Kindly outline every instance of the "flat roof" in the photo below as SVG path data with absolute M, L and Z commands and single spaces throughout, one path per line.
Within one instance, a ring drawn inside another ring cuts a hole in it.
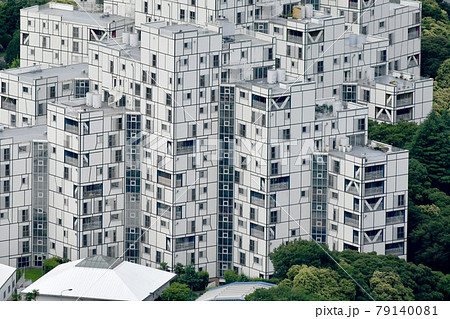
M 2 73 L 18 76 L 20 82 L 31 84 L 36 80 L 46 78 L 57 77 L 61 81 L 70 80 L 78 78 L 87 79 L 88 77 L 88 63 L 81 63 L 79 64 L 73 64 L 64 66 L 60 66 L 45 68 L 41 68 L 40 65 L 3 70 Z
M 16 128 L 5 128 L 4 131 L 0 131 L 0 139 L 7 138 L 13 138 L 13 143 L 18 143 L 30 141 L 35 140 L 47 140 L 47 134 L 46 136 L 47 129 L 47 125 L 35 125 L 31 126 Z
M 132 111 L 123 107 L 114 107 L 110 106 L 107 102 L 102 102 L 100 108 L 95 108 L 91 106 L 86 105 L 86 98 L 79 98 L 81 99 L 68 100 L 64 100 L 53 103 L 54 104 L 63 107 L 67 110 L 66 114 L 70 116 L 70 113 L 77 113 L 77 115 L 82 113 L 89 112 L 102 111 L 104 115 L 108 115 L 121 114 L 128 112 L 132 112 Z
M 115 39 L 111 39 L 104 41 L 95 43 L 101 46 L 106 47 L 111 49 L 114 50 L 120 51 L 120 55 L 123 57 L 127 57 L 131 59 L 139 62 L 141 58 L 141 50 L 140 46 L 136 47 L 130 46 L 129 44 L 123 43 L 121 39 L 113 40 Z
M 88 12 L 81 10 L 66 10 L 62 9 L 52 8 L 47 4 L 43 5 L 30 7 L 22 9 L 23 10 L 31 12 L 37 12 L 50 15 L 61 16 L 62 21 L 72 22 L 78 24 L 93 26 L 98 26 L 103 28 L 107 27 L 111 23 L 120 21 L 126 23 L 134 23 L 134 19 L 124 17 L 119 15 L 111 14 L 107 14 L 95 12 Z
M 386 144 L 379 143 L 373 140 L 371 146 L 356 146 L 352 147 L 352 150 L 345 152 L 334 150 L 330 151 L 330 154 L 343 158 L 344 158 L 346 154 L 361 158 L 366 158 L 368 162 L 375 162 L 382 161 L 386 159 L 386 155 L 390 153 L 396 153 L 406 151 Z M 378 149 L 376 149 L 372 146 L 373 145 L 380 144 L 381 146 L 389 148 L 389 151 L 385 151 Z
M 211 289 L 206 292 L 195 301 L 244 301 L 246 296 L 252 293 L 257 289 L 261 288 L 266 289 L 276 286 L 277 285 L 265 282 L 235 282 L 226 285 Z

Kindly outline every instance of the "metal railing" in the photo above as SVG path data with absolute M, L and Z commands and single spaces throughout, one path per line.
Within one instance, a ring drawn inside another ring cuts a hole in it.
M 185 146 L 181 147 L 177 147 L 177 155 L 179 155 L 190 154 L 194 152 L 194 147 L 192 146 Z
M 168 178 L 162 176 L 158 176 L 158 183 L 159 183 L 163 185 L 168 186 L 170 187 L 171 185 L 171 180 L 172 179 Z
M 366 196 L 371 195 L 382 194 L 384 191 L 384 187 L 374 187 L 370 188 L 365 188 L 365 194 Z
M 344 220 L 344 224 L 350 226 L 355 227 L 359 227 L 359 219 L 351 218 L 345 218 Z
M 388 217 L 386 219 L 386 224 L 390 224 L 403 223 L 405 222 L 405 218 L 402 214 L 402 216 Z
M 385 255 L 402 255 L 404 254 L 404 250 L 403 247 L 397 247 L 399 248 L 395 248 L 387 249 L 385 251 Z
M 286 190 L 289 189 L 289 183 L 287 182 L 280 182 L 282 183 L 271 184 L 270 186 L 270 190 L 271 192 L 274 191 Z
M 287 37 L 287 41 L 295 43 L 302 44 L 302 37 L 288 34 Z
M 195 247 L 195 242 L 193 241 L 189 242 L 176 243 L 175 248 L 176 251 L 186 250 L 190 249 L 194 249 Z
M 384 176 L 384 171 L 377 171 L 373 172 L 366 172 L 365 174 L 365 178 L 366 180 L 370 179 L 374 179 L 383 178 Z
M 258 206 L 265 207 L 265 200 L 263 199 L 261 199 L 257 197 L 251 197 L 250 201 L 252 205 L 253 204 L 254 204 Z

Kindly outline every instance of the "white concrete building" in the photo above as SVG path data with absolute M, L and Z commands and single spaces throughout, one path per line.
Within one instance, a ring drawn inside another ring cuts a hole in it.
M 47 254 L 47 205 L 48 191 L 47 170 L 48 166 L 47 157 L 47 146 L 46 125 L 7 129 L 0 132 L 1 157 L 0 164 L 0 262 L 14 267 L 23 268 L 33 266 L 41 266 L 43 260 Z
M 393 74 L 375 78 L 371 80 L 359 80 L 357 83 L 357 92 L 356 101 L 361 104 L 366 104 L 369 111 L 369 118 L 382 122 L 393 124 L 403 121 L 413 121 L 417 123 L 423 122 L 428 114 L 432 111 L 433 101 L 433 80 L 430 78 L 423 78 L 399 72 L 393 72 Z
M 0 265 L 0 301 L 4 301 L 9 300 L 15 292 L 16 290 L 16 269 L 13 267 L 8 266 L 1 264 Z
M 41 65 L 4 70 L 0 72 L 1 91 L 0 94 L 1 101 L 0 112 L 0 125 L 8 127 L 21 127 L 39 124 L 45 124 L 47 111 L 47 103 L 56 101 L 60 98 L 80 98 L 85 97 L 86 93 L 90 91 L 89 85 L 88 68 L 88 64 L 75 64 L 71 65 L 42 69 Z
M 255 277 L 269 278 L 274 272 L 268 254 L 281 244 L 299 238 L 325 243 L 335 250 L 351 249 L 397 255 L 406 259 L 407 195 L 407 152 L 367 140 L 368 118 L 394 123 L 403 120 L 422 121 L 432 108 L 432 80 L 419 78 L 416 66 L 408 67 L 408 57 L 420 51 L 420 33 L 416 35 L 417 21 L 408 18 L 420 11 L 420 5 L 380 3 L 359 27 L 352 26 L 353 12 L 365 14 L 351 7 L 335 14 L 336 3 L 324 8 L 325 12 L 314 11 L 310 5 L 294 9 L 290 0 L 278 2 L 145 1 L 106 0 L 103 17 L 89 18 L 67 7 L 34 7 L 22 10 L 22 33 L 39 54 L 26 57 L 24 64 L 71 64 L 83 60 L 88 66 L 82 94 L 59 94 L 55 100 L 47 100 L 46 126 L 34 128 L 44 137 L 18 139 L 19 127 L 0 133 L 2 149 L 0 184 L 3 216 L 18 216 L 16 211 L 29 209 L 31 218 L 20 221 L 3 218 L 0 252 L 1 262 L 21 266 L 39 266 L 44 258 L 54 256 L 77 259 L 100 255 L 115 257 L 152 267 L 167 263 L 171 270 L 177 262 L 208 271 L 211 277 L 220 277 L 230 268 Z M 12 168 L 27 162 L 26 178 L 42 184 L 26 189 L 27 202 L 11 202 L 11 196 L 24 191 L 20 183 L 9 183 Z M 24 81 L 21 71 L 6 71 L 1 75 L 6 88 L 15 87 L 11 96 L 5 93 L 5 102 L 19 98 Z M 47 37 L 67 43 L 82 40 L 83 45 L 79 55 L 59 47 L 42 48 L 38 37 Z M 37 117 L 33 107 L 17 107 L 14 115 L 9 103 L 4 111 L 5 125 L 11 126 L 11 116 L 22 117 Z M 76 71 L 57 68 L 40 72 L 65 72 L 56 81 L 60 86 L 76 83 L 79 69 L 75 64 Z M 28 143 L 38 150 L 21 158 L 15 146 Z M 28 223 L 39 235 L 21 235 Z M 69 56 L 60 63 L 53 59 L 57 51 Z M 15 104 L 40 105 L 37 98 Z M 405 17 L 397 24 L 393 12 Z M 29 81 L 32 92 L 39 89 Z M 34 243 L 24 250 L 27 241 Z M 22 50 L 30 49 L 23 42 Z
M 90 13 L 70 5 L 53 2 L 43 5 L 21 9 L 20 27 L 21 33 L 20 46 L 21 66 L 29 66 L 39 64 L 43 66 L 51 65 L 52 66 L 73 64 L 87 62 L 88 43 L 121 36 L 123 32 L 133 29 L 134 20 L 120 16 L 101 13 Z
M 329 153 L 329 186 L 327 219 L 329 226 L 327 244 L 335 250 L 352 249 L 362 252 L 369 252 L 374 251 L 378 254 L 393 254 L 406 259 L 406 241 L 408 186 L 408 152 L 376 141 L 371 141 L 368 147 L 348 147 L 345 139 L 341 148 Z

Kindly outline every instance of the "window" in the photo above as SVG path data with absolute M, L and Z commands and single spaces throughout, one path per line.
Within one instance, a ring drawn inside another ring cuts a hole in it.
M 379 23 L 379 28 L 384 28 L 385 27 L 385 23 L 386 22 L 382 21 L 380 22 Z
M 324 72 L 324 68 L 323 61 L 318 61 L 317 64 L 317 71 L 318 73 L 322 73 Z
M 72 51 L 75 53 L 81 52 L 79 50 L 79 42 L 73 41 L 73 47 Z
M 397 230 L 397 238 L 395 239 L 403 239 L 405 236 L 405 232 L 404 227 L 398 227 Z
M 397 200 L 397 207 L 404 206 L 405 204 L 405 195 L 398 195 Z
M 79 28 L 77 27 L 73 27 L 73 38 L 79 38 L 80 36 L 79 32 Z
M 370 102 L 370 91 L 368 90 L 363 90 L 363 100 L 366 102 Z
M 240 252 L 240 263 L 241 265 L 245 265 L 246 260 L 246 256 L 245 253 Z
M 278 212 L 276 211 L 271 211 L 270 214 L 270 223 L 277 223 L 278 221 Z
M 180 17 L 179 15 L 180 19 L 180 20 L 184 20 L 185 18 L 185 10 L 181 9 L 180 10 Z

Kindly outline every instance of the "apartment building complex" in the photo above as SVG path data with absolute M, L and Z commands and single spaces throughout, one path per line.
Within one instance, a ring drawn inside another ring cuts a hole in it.
M 79 9 L 71 5 L 54 2 L 43 5 L 21 9 L 20 26 L 21 33 L 20 46 L 21 66 L 30 66 L 39 64 L 43 67 L 74 64 L 87 62 L 88 42 L 99 41 L 111 38 L 121 37 L 122 33 L 133 28 L 133 20 L 128 18 L 116 15 L 111 15 L 107 13 L 87 12 L 83 9 Z
M 53 102 L 61 98 L 67 98 L 71 97 L 78 98 L 84 97 L 89 90 L 88 64 L 74 64 L 65 66 L 44 69 L 39 65 L 14 69 L 5 70 L 0 73 L 1 90 L 0 125 L 11 127 L 20 127 L 46 123 L 47 105 L 49 102 Z
M 92 17 L 81 15 L 67 7 L 34 7 L 22 10 L 21 32 L 31 38 L 53 37 L 56 21 L 64 22 L 64 33 L 58 33 L 52 41 L 76 41 L 73 32 L 80 27 L 78 37 L 83 44 L 79 55 L 66 51 L 68 58 L 58 62 L 54 54 L 61 48 L 47 49 L 35 41 L 37 56 L 29 55 L 27 45 L 22 44 L 24 65 L 43 64 L 42 69 L 22 68 L 1 73 L 2 88 L 15 87 L 4 99 L 17 99 L 15 110 L 5 104 L 0 110 L 6 128 L 0 135 L 1 227 L 5 228 L 0 254 L 2 263 L 23 267 L 40 265 L 44 258 L 55 256 L 76 259 L 97 255 L 115 257 L 154 267 L 164 262 L 172 269 L 176 263 L 191 264 L 217 278 L 230 268 L 253 277 L 269 278 L 274 272 L 268 254 L 281 244 L 300 238 L 325 243 L 334 250 L 352 249 L 406 257 L 408 152 L 367 139 L 368 119 L 393 123 L 405 120 L 421 122 L 432 108 L 432 79 L 419 78 L 417 68 L 402 66 L 409 53 L 414 54 L 421 37 L 402 41 L 400 36 L 393 37 L 408 48 L 400 53 L 388 33 L 372 30 L 385 18 L 387 30 L 392 22 L 402 35 L 415 23 L 404 18 L 399 25 L 376 4 L 367 32 L 353 28 L 348 6 L 343 14 L 313 9 L 288 0 L 277 3 L 247 1 L 207 2 L 135 1 L 104 1 L 105 14 Z M 56 94 L 50 99 L 33 96 L 21 103 L 24 83 L 30 83 L 31 92 L 53 90 L 37 80 L 53 79 Z M 384 8 L 405 11 L 405 18 L 421 8 L 403 0 L 399 5 L 383 1 Z M 40 187 L 26 187 L 18 182 L 8 182 L 18 172 Z M 25 126 L 23 118 L 30 117 L 31 127 L 13 128 L 11 116 L 16 116 L 16 126 Z M 30 34 L 28 21 L 41 30 L 39 35 Z M 28 220 L 16 218 L 25 210 L 29 211 Z M 27 193 L 27 202 L 11 201 Z M 23 129 L 37 132 L 19 138 Z M 22 144 L 34 150 L 25 155 Z M 28 162 L 26 169 L 11 170 Z M 45 112 L 40 113 L 39 105 L 46 103 Z

